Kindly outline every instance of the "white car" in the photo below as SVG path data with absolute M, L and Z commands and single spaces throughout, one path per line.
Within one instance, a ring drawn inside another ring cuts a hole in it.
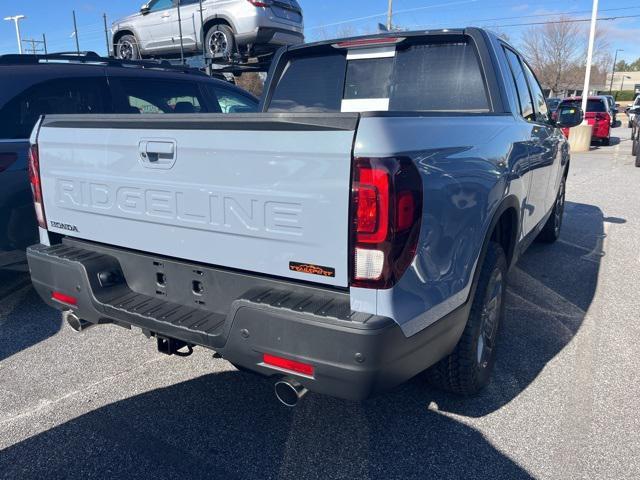
M 304 43 L 303 12 L 297 0 L 203 0 L 201 13 L 199 0 L 152 0 L 142 6 L 138 13 L 114 22 L 111 32 L 111 52 L 117 58 L 129 60 L 158 56 L 167 57 L 180 55 L 181 49 L 188 54 L 202 52 L 204 40 L 208 57 L 229 57 L 235 54 L 243 56 L 256 56 L 274 51 L 284 45 Z

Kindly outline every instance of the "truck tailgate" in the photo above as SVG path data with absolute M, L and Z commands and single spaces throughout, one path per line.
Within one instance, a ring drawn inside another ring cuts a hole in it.
M 351 160 L 354 138 L 359 116 L 355 114 L 295 114 L 215 115 L 50 116 L 43 120 L 38 136 L 40 166 L 45 212 L 49 230 L 70 236 L 155 254 L 248 271 L 344 287 L 348 284 L 348 256 Z

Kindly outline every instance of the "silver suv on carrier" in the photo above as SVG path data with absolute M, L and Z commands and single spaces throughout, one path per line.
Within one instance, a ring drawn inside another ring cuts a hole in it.
M 230 56 L 237 53 L 244 57 L 257 56 L 274 51 L 281 46 L 302 43 L 304 39 L 303 14 L 297 0 L 202 0 L 202 20 L 200 16 L 200 0 L 152 0 L 142 6 L 138 13 L 114 22 L 112 27 L 111 50 L 116 58 L 135 59 L 152 56 L 171 56 L 180 54 L 181 44 L 180 39 L 181 33 L 184 52 L 191 53 L 202 51 L 202 42 L 204 37 L 207 54 L 211 56 Z

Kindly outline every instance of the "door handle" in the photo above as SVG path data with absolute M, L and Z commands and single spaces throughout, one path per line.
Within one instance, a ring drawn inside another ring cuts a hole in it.
M 172 140 L 142 140 L 139 144 L 139 152 L 142 165 L 149 168 L 161 168 L 168 169 L 172 168 L 176 160 L 176 142 Z
M 173 156 L 175 152 L 175 144 L 171 142 L 151 141 L 146 142 L 146 148 L 145 150 L 148 155 L 153 155 L 160 156 L 158 155 L 169 156 Z

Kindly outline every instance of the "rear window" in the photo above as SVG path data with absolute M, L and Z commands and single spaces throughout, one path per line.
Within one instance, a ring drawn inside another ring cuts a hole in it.
M 278 112 L 333 112 L 340 111 L 343 91 L 346 62 L 345 53 L 337 52 L 327 55 L 318 55 L 291 59 L 285 68 L 274 91 L 270 104 L 269 111 Z
M 587 107 L 586 112 L 607 112 L 607 109 L 603 100 L 593 99 L 595 100 L 587 100 Z M 560 105 L 564 107 L 567 106 L 581 108 L 582 100 L 572 100 L 570 101 L 563 101 Z
M 483 76 L 475 47 L 467 42 L 454 43 L 440 43 L 416 44 L 405 47 L 400 46 L 392 57 L 347 59 L 345 51 L 338 51 L 321 56 L 306 57 L 290 60 L 276 87 L 268 111 L 340 112 L 343 107 L 343 100 L 388 100 L 388 111 L 489 111 L 489 105 Z

